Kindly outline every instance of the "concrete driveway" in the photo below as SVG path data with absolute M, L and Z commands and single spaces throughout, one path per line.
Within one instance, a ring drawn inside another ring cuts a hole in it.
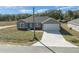
M 54 31 L 56 30 L 51 31 L 47 30 L 49 31 L 44 31 L 43 36 L 41 42 L 48 46 L 52 46 L 61 47 L 78 47 L 74 45 L 69 42 L 66 41 L 59 31 Z M 44 46 L 38 42 L 32 45 L 33 46 Z

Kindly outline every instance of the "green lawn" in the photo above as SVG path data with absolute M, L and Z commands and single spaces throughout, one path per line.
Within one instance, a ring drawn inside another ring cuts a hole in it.
M 38 41 L 35 41 L 37 40 L 31 41 L 33 38 L 33 32 L 31 31 L 21 31 L 16 29 L 16 27 L 11 27 L 13 28 L 1 29 L 0 32 L 0 43 L 1 43 L 5 44 L 3 43 L 8 44 L 13 44 L 26 45 L 30 45 Z M 36 32 L 36 35 L 38 39 L 41 39 L 43 32 Z
M 75 45 L 79 46 L 79 32 L 78 32 L 74 30 L 70 30 L 70 29 L 67 25 L 66 23 L 63 23 L 61 24 L 62 28 L 61 33 L 66 40 L 74 44 Z

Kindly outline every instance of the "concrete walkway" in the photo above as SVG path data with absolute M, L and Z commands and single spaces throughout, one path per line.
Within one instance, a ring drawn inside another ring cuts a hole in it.
M 17 25 L 11 25 L 7 26 L 0 26 L 0 29 L 3 29 L 16 26 Z
M 66 41 L 63 37 L 59 31 L 45 31 L 43 34 L 43 36 L 41 42 L 48 46 L 52 46 L 61 47 L 78 47 L 74 45 L 69 42 Z M 38 42 L 32 45 L 33 46 L 44 46 Z

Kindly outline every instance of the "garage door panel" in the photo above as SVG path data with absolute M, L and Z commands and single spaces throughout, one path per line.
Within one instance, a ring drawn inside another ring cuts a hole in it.
M 44 24 L 43 26 L 43 30 L 60 30 L 59 25 L 60 24 Z

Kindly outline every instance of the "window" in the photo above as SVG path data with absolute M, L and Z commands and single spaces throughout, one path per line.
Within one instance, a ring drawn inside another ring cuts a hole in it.
M 31 22 L 29 26 L 30 26 L 31 29 L 33 26 L 33 24 Z
M 20 23 L 20 28 L 25 28 L 25 23 L 20 22 L 22 23 Z

